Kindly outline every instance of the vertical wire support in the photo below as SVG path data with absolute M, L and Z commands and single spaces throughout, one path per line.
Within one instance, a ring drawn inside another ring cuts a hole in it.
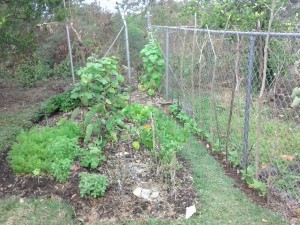
M 152 28 L 151 21 L 151 16 L 153 15 L 151 15 L 149 10 L 147 10 L 146 19 L 147 17 L 147 31 L 150 32 L 151 32 Z
M 123 13 L 122 13 L 120 5 L 118 5 L 118 7 L 121 17 L 123 21 L 125 34 L 125 39 L 126 51 L 127 67 L 128 79 L 128 83 L 131 84 L 131 71 L 130 54 L 129 43 L 128 30 L 127 23 L 125 18 L 125 14 L 124 10 Z
M 66 17 L 66 23 L 65 27 L 66 25 L 67 40 L 69 53 L 70 63 L 71 70 L 72 80 L 73 84 L 75 84 L 74 66 L 73 65 L 72 49 L 70 38 L 69 28 L 68 24 L 68 20 Z M 63 0 L 64 7 L 66 10 L 66 4 L 65 0 Z
M 166 56 L 164 57 L 166 57 L 165 68 L 165 96 L 167 100 L 169 96 L 169 32 L 168 27 L 165 31 L 165 52 Z
M 253 70 L 254 58 L 255 41 L 256 37 L 254 36 L 250 36 L 249 52 L 248 65 L 248 73 L 246 91 L 245 110 L 244 130 L 244 141 L 243 152 L 242 167 L 246 169 L 248 164 L 249 146 L 249 142 L 248 138 L 249 134 L 249 122 L 250 112 L 251 94 L 251 90 L 254 68 Z

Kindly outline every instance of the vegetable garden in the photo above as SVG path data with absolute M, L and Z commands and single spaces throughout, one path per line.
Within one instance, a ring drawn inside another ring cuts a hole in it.
M 110 47 L 107 43 L 95 47 L 92 40 L 82 40 L 79 22 L 69 23 L 78 43 L 74 56 L 77 82 L 69 85 L 66 77 L 53 75 L 67 73 L 67 58 L 50 66 L 39 54 L 31 55 L 35 65 L 23 61 L 15 70 L 22 88 L 16 86 L 11 78 L 0 79 L 1 93 L 0 125 L 4 128 L 1 132 L 0 179 L 0 224 L 176 224 L 240 224 L 242 219 L 247 224 L 278 224 L 297 223 L 300 216 L 299 194 L 300 189 L 299 78 L 299 52 L 295 50 L 299 45 L 297 34 L 286 33 L 222 31 L 203 29 L 198 29 L 196 12 L 193 26 L 151 26 L 148 13 L 148 32 L 143 35 L 135 16 L 128 16 L 128 27 L 123 14 L 124 25 L 114 40 L 109 36 Z M 115 34 L 120 27 L 119 17 L 112 19 L 109 14 L 99 13 L 91 7 L 89 12 L 107 20 L 102 27 Z M 66 45 L 62 44 L 52 54 L 54 58 L 60 55 L 57 50 L 62 50 L 67 57 Z M 193 3 L 188 3 L 180 15 L 195 10 Z M 82 17 L 84 9 L 69 8 L 70 12 Z M 123 41 L 120 35 L 124 29 L 128 33 Z M 45 49 L 41 48 L 36 51 L 43 55 Z M 31 100 L 26 103 L 29 91 Z M 24 90 L 24 95 L 16 93 Z M 43 84 L 45 78 L 50 79 Z

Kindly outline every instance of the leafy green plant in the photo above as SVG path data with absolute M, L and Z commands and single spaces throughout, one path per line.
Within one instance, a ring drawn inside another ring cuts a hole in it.
M 235 167 L 240 165 L 241 164 L 240 155 L 239 157 L 239 152 L 236 150 L 231 150 L 233 151 L 229 151 L 229 156 L 228 158 L 229 160 Z
M 181 105 L 177 104 L 172 104 L 174 105 L 170 105 L 169 109 L 173 116 L 181 122 L 185 127 L 187 129 L 192 133 L 200 137 L 206 136 L 205 137 L 209 136 L 209 135 L 205 133 L 202 129 L 200 129 L 194 121 L 183 112 L 182 107 Z
M 149 121 L 153 110 L 154 109 L 148 106 L 143 106 L 139 104 L 129 104 L 131 105 L 127 105 L 122 111 L 122 115 L 126 117 L 130 121 L 140 125 L 145 123 L 145 122 Z
M 250 166 L 245 169 L 241 170 L 242 176 L 242 178 L 241 179 L 245 181 L 249 186 L 250 187 L 260 191 L 261 195 L 264 196 L 267 194 L 267 189 L 266 184 L 262 182 L 255 179 L 255 168 Z
M 79 186 L 80 192 L 81 197 L 86 197 L 91 196 L 95 198 L 104 196 L 104 194 L 109 184 L 108 179 L 107 177 L 102 175 L 96 174 L 81 173 L 79 174 L 80 178 L 80 182 Z
M 134 141 L 132 144 L 133 147 L 136 151 L 140 149 L 140 143 L 138 141 Z
M 50 98 L 43 103 L 41 105 L 39 113 L 41 115 L 43 115 L 47 117 L 51 115 L 56 112 L 60 111 L 65 112 L 69 112 L 73 110 L 79 106 L 80 105 L 80 101 L 77 99 L 72 99 L 71 96 L 71 89 L 68 89 L 68 90 L 62 93 Z
M 121 108 L 125 106 L 125 102 L 128 98 L 128 95 L 121 93 L 121 83 L 123 83 L 125 79 L 118 71 L 118 59 L 115 57 L 105 57 L 101 59 L 98 59 L 94 57 L 89 57 L 86 67 L 80 69 L 76 72 L 80 77 L 80 81 L 75 87 L 72 91 L 71 97 L 75 99 L 80 99 L 84 106 L 93 106 L 99 103 L 105 103 L 104 107 L 107 111 L 112 108 Z
M 170 165 L 174 160 L 174 154 L 176 157 L 176 153 L 180 148 L 181 144 L 185 142 L 189 134 L 187 129 L 182 128 L 181 126 L 177 125 L 175 121 L 168 116 L 162 111 L 152 107 L 144 106 L 137 104 L 129 105 L 122 110 L 122 114 L 125 116 L 128 121 L 135 124 L 135 126 L 129 128 L 129 132 L 132 136 L 134 148 L 139 150 L 140 146 L 140 142 L 147 150 L 154 151 L 153 153 L 159 160 L 161 164 L 166 165 Z M 153 149 L 153 133 L 155 136 L 155 140 L 156 144 L 155 149 Z M 151 115 L 153 120 L 151 122 Z
M 105 142 L 110 141 L 117 141 L 120 128 L 125 126 L 122 120 L 122 117 L 119 111 L 126 106 L 126 101 L 130 98 L 127 94 L 121 90 L 121 83 L 124 82 L 124 78 L 118 71 L 118 59 L 114 57 L 98 59 L 94 57 L 90 57 L 86 66 L 78 71 L 78 75 L 80 75 L 81 79 L 72 92 L 71 98 L 80 99 L 83 105 L 90 107 L 89 110 L 85 116 L 84 121 L 85 136 L 84 141 L 86 143 L 90 142 L 93 136 L 97 136 Z
M 51 168 L 51 172 L 56 179 L 57 181 L 61 182 L 65 182 L 68 178 L 70 174 L 70 168 L 72 164 L 73 160 L 68 158 L 64 158 L 66 159 L 57 159 L 52 163 Z
M 103 154 L 102 149 L 98 147 L 94 146 L 89 146 L 89 150 L 84 150 L 82 151 L 81 156 L 82 157 L 80 165 L 84 167 L 91 168 L 91 169 L 95 169 L 100 165 L 101 161 L 105 160 L 106 158 Z
M 39 176 L 40 174 L 40 169 L 34 169 L 36 170 L 32 170 L 34 171 L 32 172 L 34 176 Z
M 156 134 L 158 138 L 158 142 L 160 147 L 159 152 L 159 157 L 163 165 L 164 164 L 170 164 L 173 160 L 174 155 L 181 147 L 184 142 L 185 142 L 189 135 L 189 131 L 188 130 L 183 128 L 176 124 L 176 122 L 169 117 L 163 112 L 159 110 L 154 113 L 154 114 L 156 121 L 156 127 L 155 125 Z
M 247 167 L 247 169 L 245 169 L 241 170 L 242 175 L 241 179 L 245 181 L 248 185 L 249 184 L 253 183 L 253 178 L 255 175 L 255 171 L 254 167 L 249 167 L 251 166 Z
M 163 58 L 163 54 L 159 44 L 152 34 L 150 34 L 149 37 L 149 43 L 142 49 L 140 54 L 142 58 L 143 62 L 144 70 L 144 75 L 141 76 L 140 81 L 141 83 L 140 88 L 141 90 L 146 92 L 148 95 L 152 96 L 154 95 L 156 91 L 158 91 L 161 85 L 161 80 L 162 80 L 165 63 Z
M 253 183 L 248 185 L 251 185 L 249 186 L 257 190 L 259 190 L 259 192 L 260 192 L 262 196 L 266 196 L 267 192 L 267 188 L 265 183 L 262 182 L 255 179 L 253 179 Z
M 79 153 L 79 148 L 77 145 L 78 139 L 81 134 L 81 130 L 75 123 L 66 120 L 62 120 L 57 127 L 42 127 L 44 128 L 34 127 L 28 131 L 20 134 L 17 138 L 17 143 L 14 144 L 8 156 L 12 169 L 16 173 L 25 173 L 30 174 L 34 171 L 38 171 L 41 173 L 52 173 L 58 180 L 63 181 L 64 179 L 57 176 L 61 173 L 63 177 L 67 177 L 68 172 L 70 169 L 69 165 L 66 165 L 68 159 L 70 163 Z

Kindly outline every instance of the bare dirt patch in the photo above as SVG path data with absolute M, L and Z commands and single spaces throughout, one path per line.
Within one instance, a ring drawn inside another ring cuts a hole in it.
M 9 83 L 5 83 L 4 81 L 0 81 L 0 113 L 15 112 L 21 111 L 27 108 L 29 108 L 38 104 L 49 97 L 62 92 L 70 86 L 70 84 L 63 80 L 52 80 L 45 83 L 39 83 L 33 88 L 29 88 L 17 86 Z

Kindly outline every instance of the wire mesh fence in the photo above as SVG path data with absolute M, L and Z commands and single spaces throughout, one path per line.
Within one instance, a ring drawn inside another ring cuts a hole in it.
M 162 45 L 166 62 L 166 71 L 163 91 L 166 98 L 179 103 L 183 109 L 203 131 L 206 138 L 210 143 L 212 151 L 222 155 L 232 164 L 242 169 L 244 179 L 253 179 L 249 183 L 256 188 L 263 190 L 259 185 L 266 184 L 268 194 L 279 197 L 286 201 L 290 201 L 291 207 L 299 208 L 300 200 L 300 96 L 300 56 L 299 51 L 300 35 L 271 33 L 267 56 L 264 53 L 266 33 L 252 32 L 210 31 L 183 27 L 165 27 L 155 26 L 156 34 Z M 264 78 L 264 59 L 267 59 L 266 75 Z M 262 83 L 265 83 L 265 87 L 262 91 Z

